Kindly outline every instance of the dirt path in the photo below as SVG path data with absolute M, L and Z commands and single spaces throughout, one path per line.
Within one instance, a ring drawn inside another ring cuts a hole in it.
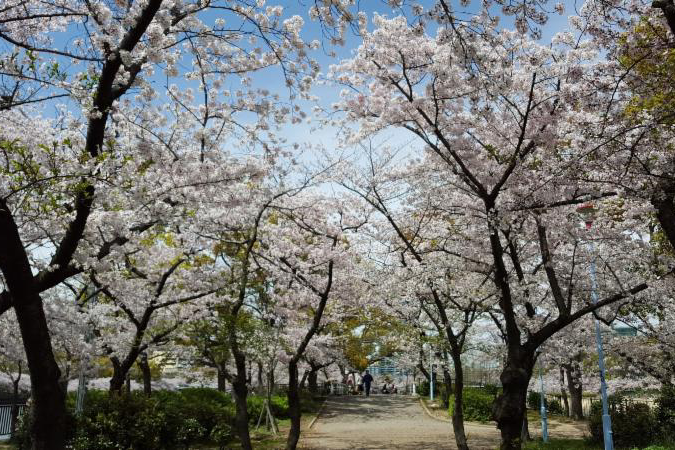
M 305 432 L 300 448 L 305 449 L 449 449 L 456 449 L 451 424 L 433 419 L 427 416 L 415 397 L 376 395 L 369 398 L 358 396 L 333 397 L 329 399 L 325 409 L 313 427 Z M 467 424 L 468 439 L 472 449 L 493 449 L 498 446 L 499 438 L 497 430 L 491 425 Z
M 452 427 L 449 422 L 431 418 L 426 415 L 416 397 L 376 395 L 369 398 L 358 396 L 333 397 L 329 399 L 323 412 L 312 428 L 303 432 L 300 448 L 308 450 L 333 449 L 456 449 Z M 499 447 L 499 433 L 493 424 L 483 424 L 466 422 L 465 427 L 470 448 L 474 450 L 494 449 Z M 553 420 L 549 425 L 549 432 L 552 437 L 582 438 L 585 426 L 578 424 L 560 423 Z M 540 434 L 540 424 L 530 422 L 530 429 L 534 437 Z

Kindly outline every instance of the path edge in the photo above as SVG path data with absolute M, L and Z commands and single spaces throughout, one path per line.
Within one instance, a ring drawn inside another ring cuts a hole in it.
M 312 428 L 319 418 L 321 414 L 325 408 L 326 405 L 328 400 L 328 396 L 326 398 L 319 409 L 319 410 L 316 415 L 312 420 L 309 425 L 307 429 L 312 429 Z
M 420 396 L 419 401 L 426 415 L 432 419 L 441 422 L 447 423 L 451 423 L 451 419 L 444 419 L 437 417 L 429 411 L 429 410 L 427 406 L 422 397 L 421 398 Z

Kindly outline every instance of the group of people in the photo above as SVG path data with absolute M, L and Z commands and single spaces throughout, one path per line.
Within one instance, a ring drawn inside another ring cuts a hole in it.
M 356 386 L 356 390 L 351 389 L 353 393 L 360 394 L 361 392 L 365 392 L 365 396 L 368 397 L 370 396 L 371 389 L 374 379 L 367 369 L 361 379 L 360 383 Z M 385 394 L 397 394 L 398 390 L 396 386 L 392 383 L 388 384 L 385 382 L 380 390 L 380 393 Z M 347 384 L 351 387 L 353 387 L 353 382 L 352 378 L 347 379 Z

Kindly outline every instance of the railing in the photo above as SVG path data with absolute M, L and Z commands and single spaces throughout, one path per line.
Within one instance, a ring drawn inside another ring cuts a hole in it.
M 12 410 L 13 408 L 11 404 L 6 404 L 4 405 L 0 405 L 0 436 L 5 436 L 11 434 L 12 422 Z M 25 404 L 19 404 L 15 406 L 18 408 L 17 419 L 24 413 L 26 406 Z

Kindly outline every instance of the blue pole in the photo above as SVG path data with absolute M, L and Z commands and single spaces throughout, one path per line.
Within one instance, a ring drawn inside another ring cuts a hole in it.
M 603 428 L 604 446 L 605 450 L 614 450 L 613 441 L 611 419 L 608 409 L 607 390 L 605 377 L 604 354 L 600 326 L 598 319 L 594 318 L 595 323 L 596 343 L 599 359 L 600 378 L 601 386 L 602 411 L 603 413 L 602 418 Z M 595 258 L 595 253 L 593 243 L 589 241 L 589 248 L 592 256 L 590 268 L 591 286 L 591 296 L 593 304 L 597 304 L 598 299 L 597 294 L 596 265 Z
M 545 404 L 545 396 L 543 378 L 542 368 L 542 364 L 540 364 L 540 368 L 539 372 L 541 389 L 540 398 L 540 411 L 542 426 L 542 434 L 543 442 L 546 443 L 548 442 L 547 416 Z

